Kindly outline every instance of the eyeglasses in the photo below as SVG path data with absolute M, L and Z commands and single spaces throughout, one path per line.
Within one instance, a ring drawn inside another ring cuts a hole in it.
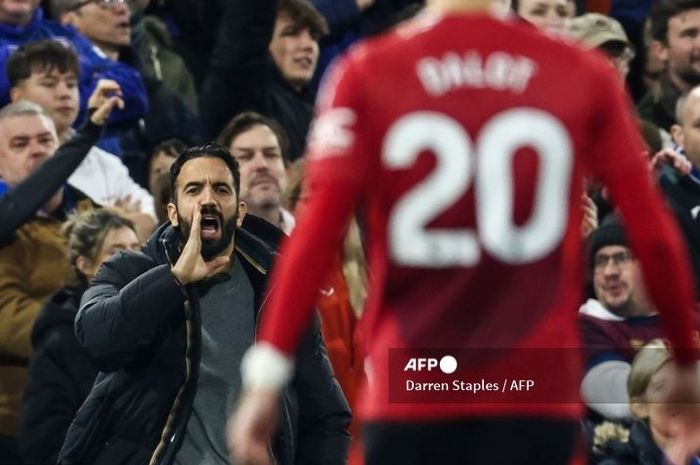
M 67 11 L 75 11 L 91 3 L 95 3 L 99 7 L 103 9 L 109 9 L 119 5 L 129 5 L 130 0 L 84 0 L 67 9 Z
M 614 254 L 609 255 L 603 254 L 597 254 L 594 258 L 594 267 L 596 271 L 600 271 L 606 268 L 611 259 L 615 266 L 623 266 L 628 264 L 632 261 L 634 257 L 630 251 L 621 251 Z
M 604 54 L 608 56 L 611 60 L 623 63 L 629 63 L 636 57 L 636 50 L 632 45 L 621 42 L 608 42 L 603 44 L 599 47 Z

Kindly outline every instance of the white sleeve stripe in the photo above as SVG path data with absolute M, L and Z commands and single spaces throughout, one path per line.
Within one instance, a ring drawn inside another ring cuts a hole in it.
M 243 358 L 241 365 L 242 382 L 244 389 L 255 390 L 273 390 L 278 391 L 282 389 L 291 378 L 294 366 L 293 360 L 285 354 L 270 344 L 263 342 L 252 347 L 247 351 Z

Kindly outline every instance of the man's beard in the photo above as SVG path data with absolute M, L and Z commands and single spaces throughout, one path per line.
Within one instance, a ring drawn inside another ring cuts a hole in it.
M 202 215 L 207 214 L 216 215 L 218 218 L 218 222 L 221 228 L 221 237 L 217 240 L 201 239 L 201 256 L 206 261 L 210 261 L 227 248 L 234 236 L 238 217 L 238 208 L 233 216 L 224 221 L 223 215 L 218 211 L 211 207 L 203 206 L 201 210 Z M 181 217 L 178 210 L 177 216 L 179 225 L 179 230 L 182 235 L 183 240 L 188 240 L 191 228 L 191 224 Z
M 696 70 L 692 65 L 685 67 L 677 72 L 678 77 L 688 85 L 693 86 L 700 85 L 700 71 Z

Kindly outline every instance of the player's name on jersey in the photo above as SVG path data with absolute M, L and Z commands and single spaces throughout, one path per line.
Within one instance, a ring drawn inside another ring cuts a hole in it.
M 490 89 L 501 91 L 508 91 L 518 94 L 524 92 L 537 69 L 536 63 L 530 58 L 519 55 L 513 55 L 500 51 L 495 51 L 485 56 L 474 50 L 469 50 L 465 52 L 449 51 L 441 57 L 423 57 L 417 63 L 416 70 L 421 83 L 428 94 L 438 97 L 453 91 L 465 88 Z

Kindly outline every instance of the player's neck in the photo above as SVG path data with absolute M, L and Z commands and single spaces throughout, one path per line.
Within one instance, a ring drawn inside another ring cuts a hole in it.
M 493 10 L 493 6 L 494 0 L 428 0 L 427 4 L 429 9 L 440 13 L 453 12 L 466 12 L 470 13 L 489 12 Z

